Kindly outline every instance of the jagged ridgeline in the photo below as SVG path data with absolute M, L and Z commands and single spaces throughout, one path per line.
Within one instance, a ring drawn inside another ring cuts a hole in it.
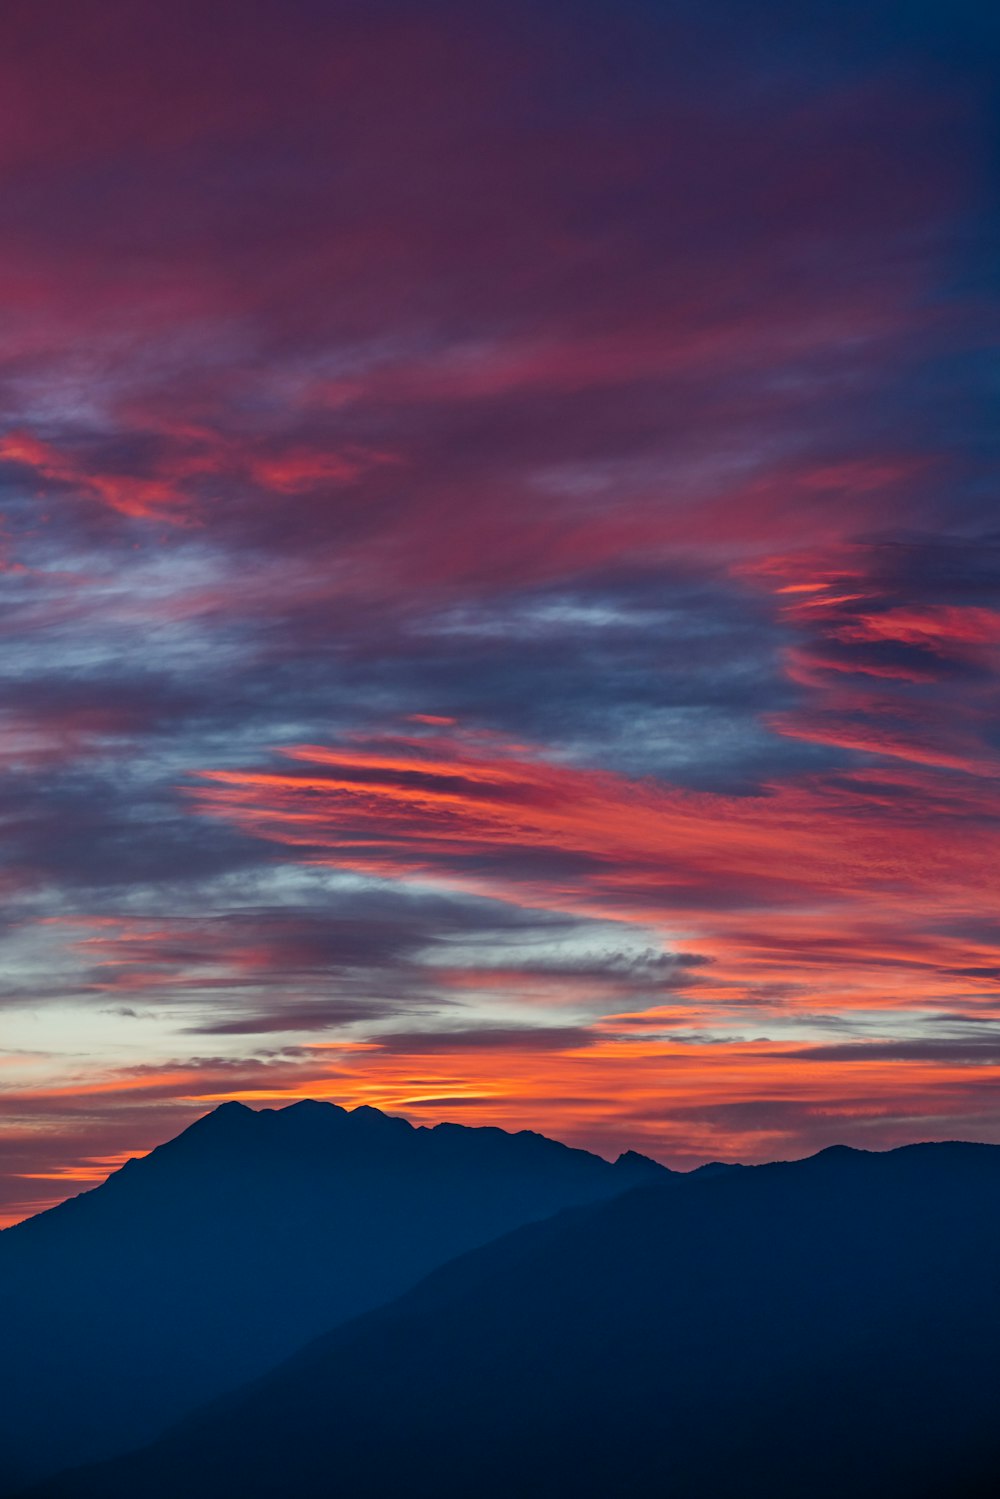
M 0 1492 L 8 1492 L 72 1463 L 103 1457 L 150 1438 L 196 1404 L 261 1374 L 316 1335 L 399 1294 L 441 1263 L 513 1228 L 566 1207 L 598 1201 L 666 1169 L 632 1153 L 616 1164 L 534 1134 L 445 1124 L 425 1129 L 365 1106 L 349 1111 L 328 1103 L 305 1101 L 276 1111 L 228 1102 L 143 1159 L 130 1162 L 101 1186 L 0 1234 Z
M 4 1236 L 6 1294 L 22 1276 L 17 1366 L 33 1396 L 21 1397 L 21 1452 L 66 1451 L 86 1438 L 78 1423 L 81 1396 L 104 1414 L 104 1448 L 123 1442 L 118 1415 L 153 1424 L 173 1401 L 191 1412 L 140 1450 L 66 1470 L 28 1489 L 35 1499 L 264 1499 L 287 1494 L 374 1499 L 610 1499 L 988 1499 L 1000 1474 L 1000 1147 L 946 1142 L 875 1154 L 837 1146 L 803 1162 L 673 1173 L 630 1153 L 613 1165 L 534 1135 L 443 1126 L 424 1131 L 374 1112 L 305 1104 L 275 1113 L 225 1107 L 101 1188 Z M 229 1392 L 194 1409 L 193 1388 L 229 1381 Z M 87 1291 L 81 1311 L 59 1287 L 60 1274 Z M 270 1357 L 271 1369 L 233 1389 L 241 1359 L 259 1372 Z M 448 1246 L 474 1237 L 480 1246 L 449 1257 Z M 47 1276 L 58 1294 L 49 1305 L 39 1299 Z M 317 1317 L 331 1329 L 306 1341 Z M 282 1341 L 299 1349 L 278 1366 Z

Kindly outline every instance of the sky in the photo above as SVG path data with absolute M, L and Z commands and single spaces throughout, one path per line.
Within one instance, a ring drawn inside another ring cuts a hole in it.
M 272 1107 L 305 1096 L 376 1105 L 412 1119 L 535 1128 L 609 1155 L 632 1146 L 672 1165 L 801 1156 L 836 1141 L 874 1148 L 949 1136 L 1000 1142 L 1000 599 L 997 9 L 965 0 L 613 0 L 171 0 L 6 0 L 0 19 L 0 879 L 0 1222 L 16 1220 L 93 1183 L 229 1097 Z

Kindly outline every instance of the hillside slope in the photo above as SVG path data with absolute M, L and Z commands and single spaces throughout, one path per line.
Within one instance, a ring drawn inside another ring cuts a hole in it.
M 93 1460 L 150 1438 L 184 1411 L 272 1366 L 317 1334 L 398 1294 L 442 1262 L 511 1229 L 569 1205 L 600 1200 L 665 1169 L 635 1156 L 615 1165 L 534 1134 L 446 1125 L 421 1129 L 367 1107 L 349 1112 L 327 1103 L 304 1102 L 274 1112 L 227 1103 L 142 1160 L 131 1162 L 103 1185 L 0 1235 L 0 1494 L 71 1463 Z
M 496 1499 L 513 1494 L 547 1499 L 670 1496 L 674 1499 L 843 1499 L 953 1499 L 972 1491 L 992 1455 L 1000 1396 L 1000 1147 L 941 1143 L 876 1154 L 835 1148 L 807 1161 L 658 1184 L 528 1227 L 440 1269 L 405 1297 L 334 1332 L 246 1391 L 202 1412 L 147 1450 L 103 1467 L 68 1475 L 40 1491 L 34 1499 L 230 1499 L 258 1499 L 283 1493 L 387 1499 Z

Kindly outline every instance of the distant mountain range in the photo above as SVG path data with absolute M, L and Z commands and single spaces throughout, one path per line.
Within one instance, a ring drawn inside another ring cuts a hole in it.
M 312 1338 L 399 1295 L 447 1260 L 565 1207 L 598 1203 L 637 1183 L 670 1176 L 665 1167 L 631 1153 L 615 1164 L 532 1133 L 458 1126 L 416 1127 L 366 1106 L 349 1112 L 332 1104 L 305 1101 L 280 1110 L 252 1110 L 234 1102 L 222 1106 L 143 1159 L 130 1162 L 101 1186 L 0 1234 L 0 1495 L 67 1467 L 109 1455 L 148 1440 L 195 1406 L 269 1370 Z
M 272 1499 L 291 1494 L 342 1499 L 857 1499 L 988 1499 L 1000 1490 L 1000 1147 L 946 1142 L 876 1154 L 837 1147 L 801 1162 L 676 1174 L 636 1156 L 611 1165 L 536 1136 L 444 1127 L 420 1131 L 376 1113 L 305 1104 L 275 1113 L 223 1108 L 101 1189 L 12 1232 L 45 1247 L 40 1273 L 62 1274 L 74 1255 L 113 1255 L 123 1280 L 105 1271 L 99 1304 L 120 1369 L 104 1349 L 75 1343 L 82 1399 L 95 1356 L 105 1389 L 143 1379 L 148 1414 L 157 1361 L 185 1346 L 196 1366 L 222 1327 L 232 1372 L 235 1303 L 258 1306 L 273 1350 L 279 1304 L 294 1338 L 310 1319 L 288 1286 L 322 1280 L 318 1233 L 299 1256 L 309 1190 L 352 1207 L 313 1206 L 319 1220 L 339 1219 L 339 1243 L 330 1262 L 361 1283 L 367 1245 L 373 1261 L 365 1292 L 371 1310 L 333 1327 L 338 1301 L 328 1293 L 321 1313 L 333 1328 L 260 1377 L 207 1403 L 138 1451 L 62 1473 L 29 1490 L 33 1499 Z M 409 1222 L 426 1259 L 447 1235 L 468 1235 L 474 1218 L 481 1246 L 448 1260 L 401 1294 L 373 1305 L 401 1257 L 415 1265 Z M 165 1283 L 149 1269 L 149 1246 L 179 1218 L 174 1237 L 183 1259 Z M 62 1369 L 60 1393 L 38 1415 L 34 1437 L 59 1426 L 73 1397 Z M 486 1241 L 487 1200 L 521 1214 L 522 1226 Z M 173 1342 L 162 1326 L 183 1298 L 186 1275 L 204 1325 L 185 1309 Z M 52 1313 L 34 1301 L 41 1336 L 52 1337 Z M 216 1307 L 230 1259 L 236 1293 Z M 129 1271 L 133 1249 L 141 1247 L 148 1279 Z M 564 1199 L 543 1219 L 538 1209 L 546 1194 Z M 266 1339 L 246 1337 L 260 1368 Z M 242 1245 L 257 1219 L 262 1247 Z

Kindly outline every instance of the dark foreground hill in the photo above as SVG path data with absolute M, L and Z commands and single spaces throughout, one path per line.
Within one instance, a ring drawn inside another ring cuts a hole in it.
M 445 1260 L 568 1205 L 598 1201 L 666 1169 L 631 1154 L 616 1165 L 533 1134 L 447 1125 L 421 1129 L 367 1107 L 347 1112 L 332 1104 L 305 1102 L 275 1112 L 227 1103 L 142 1160 L 131 1162 L 99 1187 L 0 1235 L 0 1494 L 71 1464 L 101 1457 L 148 1439 L 195 1405 L 268 1369 L 320 1332 L 397 1295 Z
M 36 1499 L 262 1499 L 285 1494 L 380 1499 L 508 1499 L 512 1495 L 549 1499 L 667 1499 L 956 1499 L 979 1488 L 996 1439 L 1000 1392 L 1000 1147 L 942 1143 L 875 1155 L 835 1148 L 807 1161 L 643 1187 L 602 1206 L 569 1212 L 527 1228 L 443 1268 L 402 1299 L 325 1337 L 257 1385 L 206 1410 L 142 1453 L 50 1484 Z

